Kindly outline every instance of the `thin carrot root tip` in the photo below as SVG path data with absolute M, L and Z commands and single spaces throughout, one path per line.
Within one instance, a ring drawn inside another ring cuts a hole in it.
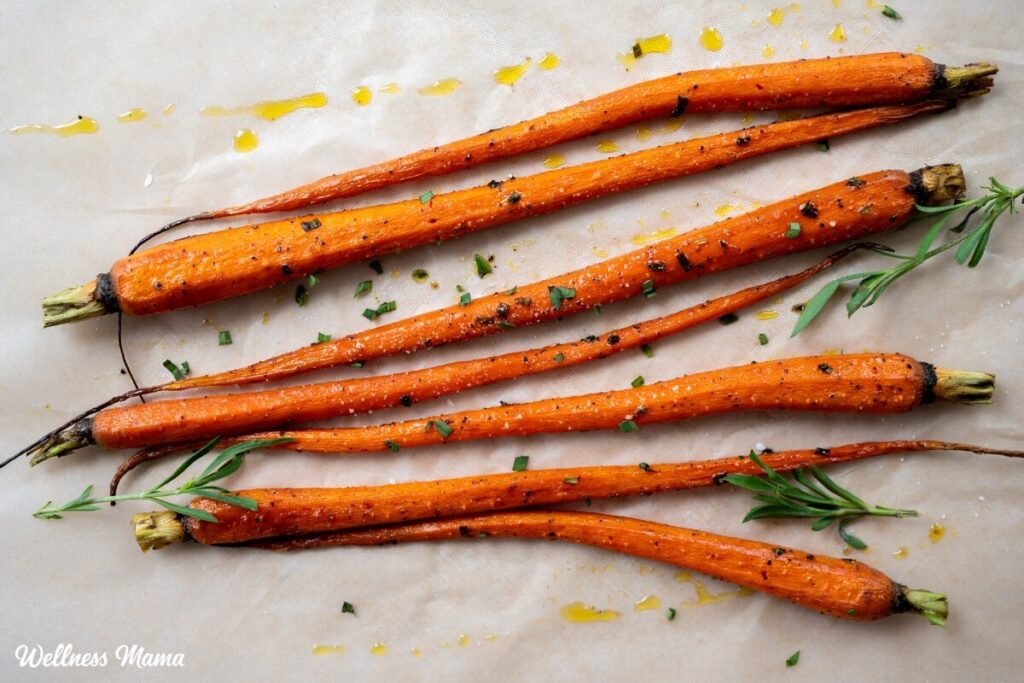
M 993 398 L 995 383 L 995 376 L 990 374 L 981 372 L 963 371 L 935 368 L 936 380 L 934 391 L 936 397 L 951 402 L 969 404 L 991 404 Z
M 132 523 L 135 539 L 144 553 L 151 549 L 156 550 L 173 543 L 182 542 L 186 540 L 185 528 L 177 514 L 169 510 L 133 514 Z
M 44 328 L 71 322 L 75 322 L 103 315 L 108 312 L 107 308 L 95 298 L 96 280 L 86 284 L 65 289 L 42 300 Z
M 910 589 L 904 586 L 899 586 L 902 596 L 906 601 L 905 606 L 907 611 L 921 615 L 934 625 L 942 627 L 946 627 L 948 616 L 948 601 L 946 595 L 918 589 Z
M 911 190 L 920 203 L 929 206 L 941 203 L 945 201 L 958 199 L 964 197 L 966 190 L 966 182 L 962 168 L 959 164 L 942 164 L 923 168 L 911 174 L 912 182 Z
M 30 465 L 34 466 L 54 457 L 62 457 L 78 449 L 90 445 L 94 442 L 91 436 L 88 422 L 81 420 L 54 434 L 30 451 Z

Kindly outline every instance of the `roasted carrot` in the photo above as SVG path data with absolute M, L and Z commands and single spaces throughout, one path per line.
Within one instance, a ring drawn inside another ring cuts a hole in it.
M 92 416 L 83 418 L 39 446 L 39 452 L 65 454 L 80 446 L 95 444 L 108 448 L 140 447 L 234 434 L 291 423 L 325 419 L 410 404 L 509 379 L 569 367 L 631 349 L 722 316 L 775 295 L 808 279 L 858 248 L 879 248 L 872 244 L 854 244 L 800 272 L 720 297 L 663 317 L 637 323 L 598 335 L 595 343 L 577 341 L 436 366 L 398 374 L 296 386 L 258 392 L 215 395 L 103 409 Z M 613 337 L 620 341 L 614 345 L 601 342 Z
M 953 89 L 981 92 L 991 84 L 988 78 L 998 70 L 990 64 L 972 64 L 965 67 L 946 67 L 919 55 L 903 53 L 872 54 L 742 66 L 680 73 L 633 85 L 519 123 L 345 173 L 338 173 L 294 189 L 237 206 L 209 211 L 176 221 L 174 225 L 246 214 L 295 210 L 423 177 L 441 175 L 652 118 L 678 116 L 686 113 L 762 110 L 810 107 L 848 107 L 907 103 Z
M 944 626 L 948 611 L 945 595 L 908 588 L 891 580 L 883 573 L 853 559 L 822 556 L 787 547 L 628 518 L 594 513 L 558 511 L 507 511 L 337 532 L 320 537 L 289 539 L 258 544 L 275 550 L 301 547 L 392 544 L 409 541 L 498 537 L 558 540 L 578 543 L 675 565 L 788 600 L 802 606 L 840 618 L 867 621 L 905 612 L 922 614 L 933 624 Z M 182 528 L 172 511 L 137 514 L 133 520 L 137 540 L 145 551 L 154 535 L 164 539 L 171 534 L 167 527 Z
M 289 438 L 293 440 L 276 448 L 309 452 L 332 453 L 369 452 L 508 436 L 618 428 L 628 434 L 642 425 L 729 412 L 772 410 L 875 413 L 901 413 L 937 399 L 963 403 L 990 403 L 996 379 L 990 374 L 937 368 L 901 354 L 866 353 L 802 357 L 756 363 L 689 375 L 635 388 L 476 409 L 388 424 L 350 428 L 287 430 L 234 437 L 231 443 L 253 439 Z M 590 342 L 608 344 L 612 339 Z
M 729 474 L 761 475 L 764 471 L 746 455 L 705 460 L 625 466 L 587 466 L 527 471 L 385 485 L 336 488 L 274 488 L 241 490 L 233 494 L 256 501 L 258 514 L 228 503 L 197 497 L 192 500 L 189 507 L 213 514 L 217 523 L 181 517 L 185 536 L 204 544 L 232 544 L 283 536 L 318 534 L 361 527 L 541 505 L 548 505 L 716 486 Z M 898 453 L 917 453 L 931 451 L 960 451 L 1024 458 L 1024 452 L 929 440 L 895 440 L 761 454 L 762 462 L 780 473 L 805 467 L 838 464 Z
M 932 100 L 914 104 L 849 111 L 760 126 L 677 143 L 571 167 L 439 195 L 427 195 L 407 201 L 333 213 L 307 216 L 217 231 L 158 245 L 117 261 L 111 269 L 85 285 L 69 288 L 43 300 L 45 327 L 118 311 L 133 315 L 149 315 L 235 297 L 358 260 L 472 233 L 514 220 L 546 213 L 591 199 L 711 169 L 805 143 L 898 121 L 922 113 L 947 110 L 953 103 L 947 100 Z

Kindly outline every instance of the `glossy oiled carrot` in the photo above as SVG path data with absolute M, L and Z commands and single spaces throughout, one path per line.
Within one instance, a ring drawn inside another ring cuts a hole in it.
M 526 506 L 547 505 L 715 486 L 728 474 L 762 475 L 763 471 L 746 455 L 705 460 L 625 466 L 588 466 L 504 473 L 443 480 L 338 488 L 273 488 L 242 490 L 234 493 L 256 501 L 257 512 L 206 498 L 193 498 L 189 507 L 211 513 L 218 520 L 217 524 L 186 517 L 181 520 L 189 537 L 203 544 L 232 544 L 284 536 L 319 534 L 361 527 L 500 510 Z M 1024 457 L 1022 452 L 929 440 L 895 440 L 761 454 L 762 462 L 780 473 L 812 465 L 821 466 L 850 462 L 891 454 L 933 451 L 958 451 Z M 302 546 L 303 540 L 288 541 Z
M 901 354 L 868 353 L 803 357 L 761 362 L 689 375 L 636 388 L 489 407 L 376 426 L 326 429 L 286 430 L 234 437 L 233 441 L 287 437 L 294 440 L 277 448 L 310 452 L 335 453 L 367 452 L 509 436 L 619 428 L 624 440 L 642 425 L 729 412 L 768 410 L 875 413 L 901 413 L 937 398 L 958 402 L 982 403 L 991 401 L 995 378 L 989 374 L 940 369 Z M 614 340 L 590 342 L 607 344 Z
M 337 532 L 319 538 L 300 540 L 297 547 L 395 544 L 401 542 L 469 538 L 524 538 L 568 541 L 675 565 L 791 601 L 798 605 L 840 618 L 867 621 L 905 612 L 918 612 L 935 624 L 944 625 L 948 612 L 945 595 L 905 588 L 879 571 L 853 559 L 822 556 L 787 547 L 628 518 L 594 513 L 557 511 L 508 511 Z M 152 515 L 136 515 L 137 538 L 139 525 L 153 524 Z M 268 546 L 282 550 L 295 546 L 286 539 Z M 155 513 L 166 518 L 174 513 Z
M 951 69 L 917 54 L 881 53 L 692 71 L 643 82 L 512 125 L 352 171 L 335 174 L 282 193 L 237 206 L 201 213 L 178 222 L 298 209 L 427 176 L 437 176 L 648 119 L 690 113 L 763 110 L 809 107 L 849 107 L 912 102 L 949 89 L 982 89 L 987 86 L 984 78 L 997 72 L 990 64 Z
M 809 142 L 898 121 L 921 113 L 947 110 L 952 102 L 938 99 L 914 104 L 850 111 L 760 126 L 667 145 L 626 155 L 440 195 L 322 215 L 313 215 L 212 232 L 158 245 L 122 259 L 91 283 L 63 291 L 43 300 L 44 325 L 53 325 L 117 311 L 134 315 L 154 314 L 239 296 L 358 260 L 460 236 L 519 219 L 549 212 L 595 198 L 718 167 Z

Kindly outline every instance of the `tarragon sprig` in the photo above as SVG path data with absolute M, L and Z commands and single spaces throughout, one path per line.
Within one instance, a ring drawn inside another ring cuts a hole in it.
M 34 513 L 34 517 L 42 519 L 62 519 L 62 513 L 100 510 L 100 504 L 133 500 L 149 500 L 179 514 L 209 522 L 219 521 L 211 513 L 172 503 L 165 499 L 181 495 L 201 496 L 251 510 L 257 510 L 257 503 L 253 499 L 233 495 L 229 490 L 213 483 L 231 475 L 243 465 L 246 453 L 257 449 L 270 447 L 295 440 L 290 438 L 266 439 L 245 441 L 225 449 L 211 461 L 199 475 L 172 489 L 163 488 L 179 477 L 195 462 L 213 450 L 219 441 L 219 436 L 190 455 L 168 476 L 152 488 L 143 492 L 99 497 L 92 497 L 93 485 L 88 485 L 78 497 L 62 505 L 53 505 L 49 502 Z
M 763 462 L 752 450 L 749 455 L 750 459 L 764 471 L 765 477 L 735 474 L 725 476 L 724 481 L 754 493 L 754 499 L 763 504 L 750 509 L 742 522 L 765 518 L 816 518 L 810 529 L 819 532 L 837 522 L 838 535 L 850 546 L 859 550 L 867 549 L 867 544 L 847 530 L 847 524 L 866 516 L 909 517 L 919 515 L 915 510 L 897 509 L 870 505 L 848 490 L 838 485 L 819 468 L 813 465 L 806 469 L 800 468 L 793 471 L 791 481 Z
M 796 336 L 817 316 L 845 282 L 858 281 L 846 305 L 849 317 L 861 308 L 873 305 L 889 286 L 926 261 L 944 252 L 955 249 L 955 259 L 958 264 L 973 268 L 979 264 L 985 252 L 995 221 L 1008 210 L 1012 213 L 1018 212 L 1014 202 L 1024 194 L 1024 186 L 1013 190 L 990 176 L 990 184 L 982 188 L 990 192 L 976 199 L 958 202 L 943 206 L 931 206 L 915 205 L 918 212 L 927 215 L 938 215 L 942 216 L 927 232 L 913 256 L 899 255 L 883 248 L 874 249 L 878 254 L 899 260 L 899 264 L 889 269 L 857 273 L 836 278 L 819 290 L 805 305 L 790 336 Z M 932 247 L 939 236 L 950 224 L 955 214 L 967 210 L 959 222 L 947 229 L 958 236 L 937 247 Z M 966 230 L 970 218 L 980 213 L 981 221 L 972 230 Z

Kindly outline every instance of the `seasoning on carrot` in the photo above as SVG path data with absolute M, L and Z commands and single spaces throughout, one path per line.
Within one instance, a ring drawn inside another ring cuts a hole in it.
M 745 144 L 738 147 L 736 131 L 694 139 L 607 159 L 434 196 L 427 205 L 416 199 L 316 216 L 321 226 L 309 232 L 303 228 L 308 216 L 216 231 L 154 246 L 117 261 L 108 273 L 99 274 L 92 282 L 62 291 L 43 300 L 45 327 L 119 311 L 131 315 L 151 315 L 243 295 L 355 261 L 480 231 L 490 227 L 568 207 L 584 201 L 707 170 L 820 139 L 894 122 L 923 113 L 943 111 L 954 105 L 950 100 L 932 100 L 919 103 L 842 112 L 744 129 Z
M 987 64 L 970 64 L 964 67 L 948 67 L 912 53 L 880 53 L 684 72 L 630 86 L 522 122 L 353 171 L 335 174 L 294 189 L 237 206 L 205 212 L 173 222 L 170 227 L 196 221 L 255 213 L 279 212 L 303 208 L 423 177 L 441 175 L 645 120 L 688 113 L 785 109 L 825 106 L 839 108 L 910 102 L 953 91 L 980 93 L 989 88 L 997 67 Z
M 599 335 L 598 340 L 618 338 L 617 344 L 573 342 L 459 362 L 392 375 L 360 378 L 264 391 L 160 401 L 106 409 L 76 422 L 40 446 L 39 453 L 54 451 L 66 455 L 73 448 L 93 443 L 109 448 L 129 448 L 177 442 L 276 427 L 282 424 L 324 419 L 424 401 L 474 387 L 526 375 L 568 367 L 622 352 L 717 318 L 724 313 L 757 303 L 803 282 L 855 250 L 879 247 L 868 242 L 846 247 L 806 270 L 705 302 L 667 316 L 635 324 Z M 322 335 L 318 342 L 330 341 L 330 336 Z
M 867 621 L 905 612 L 920 614 L 933 624 L 943 626 L 948 615 L 947 599 L 943 594 L 906 588 L 877 570 L 855 560 L 834 558 L 776 545 L 639 520 L 595 513 L 523 510 L 482 514 L 336 532 L 325 535 L 257 543 L 261 547 L 283 550 L 323 546 L 384 545 L 402 542 L 466 538 L 486 539 L 503 537 L 560 540 L 583 544 L 666 563 L 699 572 L 796 603 L 801 606 L 839 618 Z M 176 521 L 172 512 L 137 514 L 133 521 L 140 546 L 146 549 L 152 537 L 165 538 L 167 525 Z

